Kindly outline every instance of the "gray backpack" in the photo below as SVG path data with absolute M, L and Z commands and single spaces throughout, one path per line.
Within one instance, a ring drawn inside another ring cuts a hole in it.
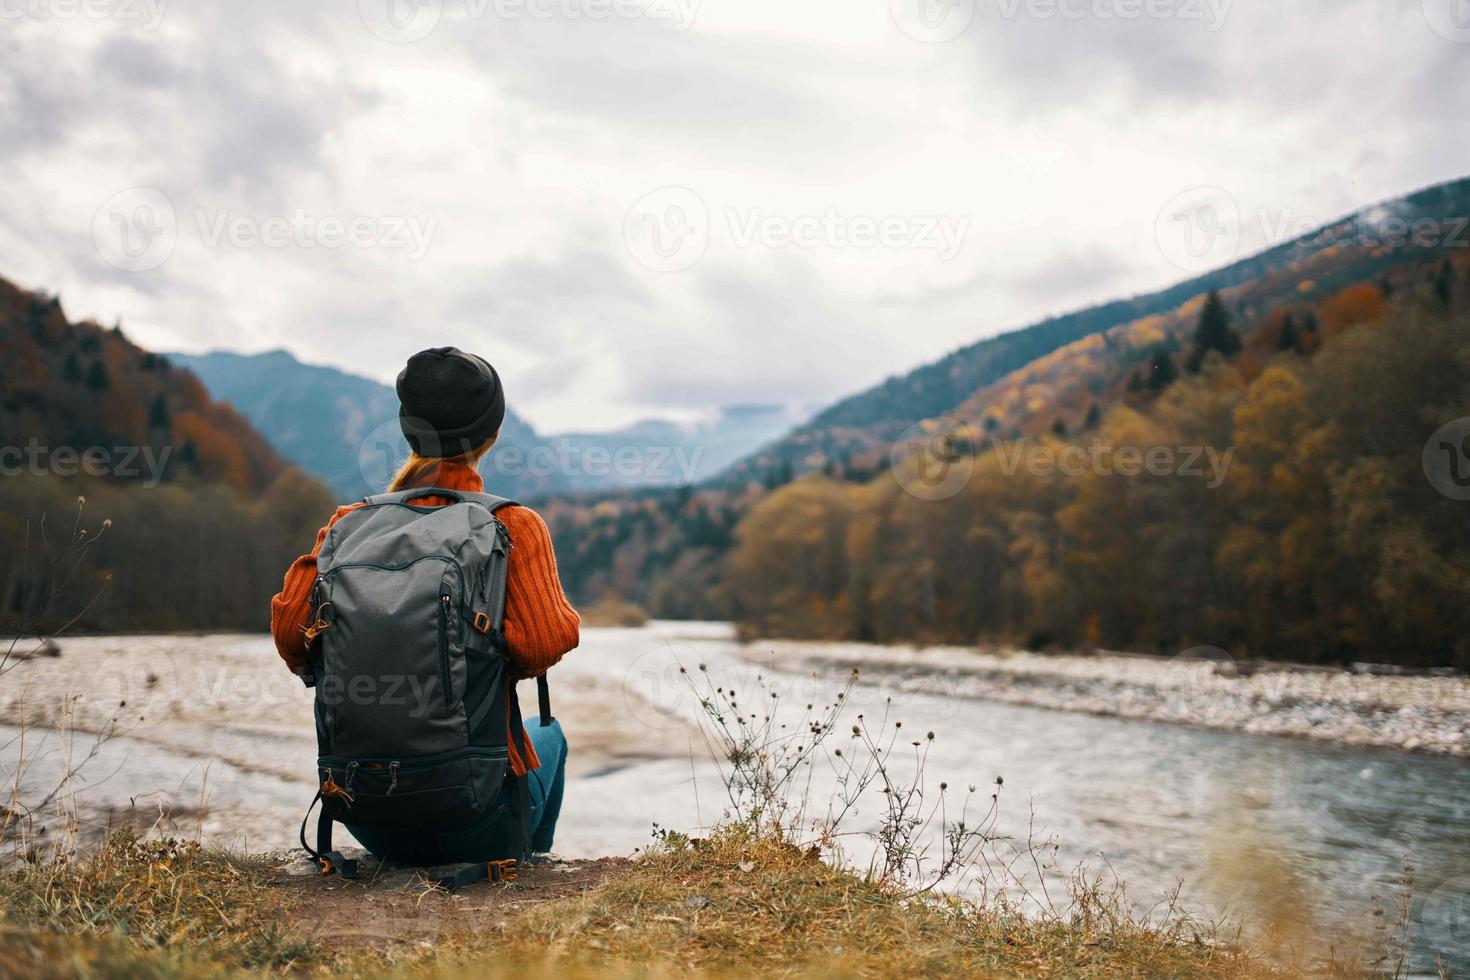
M 384 829 L 437 831 L 463 827 L 492 814 L 508 785 L 514 841 L 502 859 L 525 861 L 529 856 L 528 806 L 524 778 L 515 778 L 508 766 L 507 731 L 524 732 L 501 633 L 511 539 L 495 512 L 512 502 L 484 494 L 425 488 L 374 496 L 333 525 L 321 546 L 312 603 L 315 619 L 306 683 L 314 688 L 320 789 L 316 798 L 322 805 L 315 850 L 307 846 L 304 821 L 300 841 L 326 872 L 355 876 L 356 866 L 331 848 L 332 822 Z M 538 680 L 543 724 L 551 720 L 545 677 Z M 415 505 L 425 497 L 444 497 L 454 502 L 441 507 Z

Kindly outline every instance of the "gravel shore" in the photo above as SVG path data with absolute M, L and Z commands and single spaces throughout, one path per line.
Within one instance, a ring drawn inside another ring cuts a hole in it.
M 1374 676 L 1334 670 L 1309 670 L 1237 664 L 1222 653 L 1162 658 L 1114 654 L 1060 655 L 937 647 L 912 649 L 849 643 L 760 640 L 746 647 L 747 657 L 789 669 L 861 669 L 869 681 L 885 681 L 904 690 L 1178 724 L 1243 733 L 1316 739 L 1348 746 L 1375 746 L 1435 755 L 1470 757 L 1470 677 Z

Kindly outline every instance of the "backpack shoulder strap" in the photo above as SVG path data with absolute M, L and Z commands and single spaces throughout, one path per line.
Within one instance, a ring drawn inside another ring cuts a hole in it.
M 459 502 L 470 502 L 477 503 L 493 513 L 506 506 L 515 505 L 515 501 L 485 493 L 453 490 L 439 487 L 424 487 L 389 493 L 373 495 L 364 498 L 363 503 L 368 506 L 378 506 L 394 504 L 404 504 L 412 500 L 428 497 L 443 497 Z

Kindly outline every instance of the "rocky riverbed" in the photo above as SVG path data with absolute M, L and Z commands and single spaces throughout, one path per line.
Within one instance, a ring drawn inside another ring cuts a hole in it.
M 843 670 L 859 667 L 866 676 L 902 690 L 1192 726 L 1241 733 L 1325 740 L 1346 746 L 1377 747 L 1464 758 L 1470 756 L 1470 677 L 1382 676 L 1339 670 L 1314 670 L 1236 662 L 1223 652 L 1207 648 L 1171 659 L 1118 654 L 1060 655 L 950 647 L 908 648 L 848 643 L 761 640 L 746 646 L 746 658 L 786 669 Z

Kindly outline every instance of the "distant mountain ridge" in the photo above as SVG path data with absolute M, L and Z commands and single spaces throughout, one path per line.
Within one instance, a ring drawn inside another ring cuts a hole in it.
M 287 459 L 323 480 L 345 501 L 380 491 L 408 451 L 398 428 L 398 399 L 390 386 L 333 367 L 303 363 L 283 349 L 254 355 L 229 352 L 169 355 L 173 361 L 196 372 L 214 396 L 236 406 Z M 512 410 L 508 410 L 499 443 L 482 468 L 490 491 L 527 501 L 551 495 L 688 484 L 702 480 L 788 431 L 801 417 L 780 404 L 727 406 L 709 421 L 687 426 L 663 420 L 647 420 L 613 432 L 543 436 Z
M 1213 290 L 1229 290 L 1297 266 L 1319 255 L 1335 255 L 1349 243 L 1381 240 L 1380 224 L 1387 218 L 1399 218 L 1410 228 L 1417 219 L 1450 223 L 1460 216 L 1470 216 L 1470 179 L 1466 177 L 1434 185 L 1396 199 L 1368 206 L 1293 240 L 1158 291 L 1095 306 L 972 343 L 944 357 L 838 401 L 780 439 L 717 476 L 709 485 L 731 489 L 752 481 L 761 482 L 824 469 L 843 468 L 858 460 L 865 470 L 883 465 L 877 457 L 910 425 L 952 411 L 970 401 L 977 392 L 1033 362 L 1072 343 L 1145 318 L 1175 311 L 1190 299 Z M 1378 261 L 1405 249 L 1386 245 L 1362 250 Z M 1348 282 L 1352 274 L 1338 269 L 1338 280 Z

